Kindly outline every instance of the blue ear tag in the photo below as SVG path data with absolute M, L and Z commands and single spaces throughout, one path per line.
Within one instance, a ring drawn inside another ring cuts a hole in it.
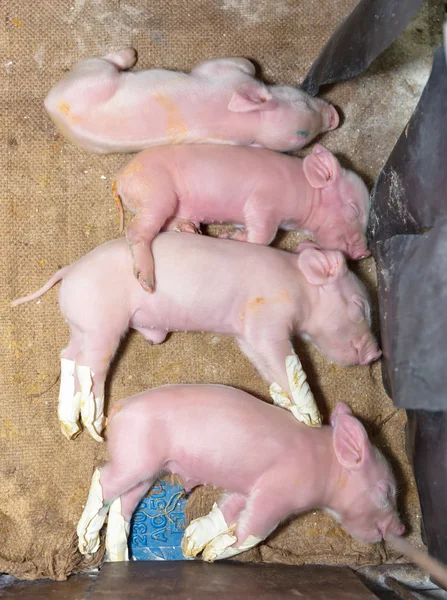
M 183 488 L 177 484 L 172 484 L 164 480 L 159 480 L 152 487 L 150 491 L 137 508 L 132 518 L 129 539 L 129 548 L 133 560 L 185 560 L 181 550 L 181 543 L 186 524 L 185 510 L 186 506 L 186 499 Z
M 307 137 L 309 135 L 309 131 L 307 130 L 300 130 L 296 131 L 296 133 L 297 136 Z

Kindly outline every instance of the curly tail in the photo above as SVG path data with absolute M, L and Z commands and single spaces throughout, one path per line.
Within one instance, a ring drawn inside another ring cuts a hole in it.
M 66 266 L 55 273 L 45 285 L 37 291 L 27 296 L 14 300 L 10 305 L 10 307 L 14 307 L 23 303 L 31 301 L 40 297 L 50 289 L 58 282 L 62 280 L 69 266 Z

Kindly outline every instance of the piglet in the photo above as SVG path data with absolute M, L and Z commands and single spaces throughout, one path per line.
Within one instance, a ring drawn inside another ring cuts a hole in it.
M 71 265 L 59 270 L 36 294 L 14 301 L 13 306 L 37 298 L 61 280 L 60 308 L 71 330 L 70 344 L 62 351 L 59 414 L 63 433 L 70 439 L 80 431 L 77 423 L 80 411 L 84 424 L 95 439 L 99 440 L 103 425 L 104 385 L 109 365 L 122 337 L 130 327 L 138 331 L 152 344 L 162 343 L 170 331 L 197 331 L 231 335 L 268 383 L 276 383 L 292 397 L 286 371 L 286 358 L 294 353 L 290 336 L 300 335 L 310 340 L 330 359 L 340 364 L 368 364 L 382 355 L 370 330 L 370 305 L 365 287 L 347 267 L 345 259 L 340 252 L 320 249 L 316 244 L 303 242 L 295 254 L 273 248 L 196 235 L 184 235 L 168 232 L 160 234 L 154 241 L 153 247 L 158 285 L 155 294 L 147 294 L 133 276 L 131 254 L 124 238 L 105 243 Z
M 404 530 L 396 510 L 396 485 L 390 469 L 381 453 L 370 443 L 366 431 L 346 404 L 339 403 L 331 416 L 331 426 L 314 429 L 297 422 L 289 412 L 258 400 L 247 393 L 230 387 L 214 385 L 170 385 L 150 390 L 118 402 L 113 408 L 108 428 L 109 462 L 94 474 L 88 500 L 78 525 L 79 549 L 84 555 L 96 552 L 99 546 L 99 534 L 110 507 L 106 545 L 112 560 L 126 560 L 129 525 L 134 510 L 160 474 L 167 473 L 178 475 L 187 491 L 202 483 L 226 490 L 209 515 L 193 521 L 186 529 L 182 543 L 183 554 L 189 558 L 203 552 L 203 558 L 208 561 L 234 556 L 256 545 L 272 533 L 282 520 L 314 508 L 321 508 L 331 513 L 348 533 L 361 542 L 377 542 L 390 533 L 401 535 Z
M 293 86 L 267 86 L 255 79 L 255 66 L 245 58 L 219 58 L 202 63 L 189 74 L 158 69 L 130 72 L 137 59 L 135 50 L 128 48 L 99 58 L 88 58 L 76 64 L 68 75 L 51 89 L 45 100 L 45 108 L 60 132 L 78 146 L 97 153 L 134 152 L 153 146 L 187 143 L 206 143 L 248 145 L 254 144 L 281 151 L 294 151 L 306 145 L 319 133 L 334 129 L 338 126 L 339 118 L 334 107 L 322 99 L 314 98 Z
M 365 234 L 369 211 L 369 193 L 361 178 L 352 172 L 342 169 L 336 157 L 321 145 L 316 145 L 311 155 L 301 159 L 258 148 L 219 146 L 175 146 L 158 149 L 150 149 L 137 155 L 118 175 L 114 188 L 119 207 L 121 200 L 135 215 L 126 232 L 134 258 L 134 270 L 144 289 L 154 291 L 153 257 L 150 248 L 153 238 L 163 228 L 192 232 L 198 231 L 201 223 L 230 222 L 245 227 L 229 237 L 242 241 L 268 245 L 273 241 L 279 228 L 289 230 L 304 230 L 314 234 L 316 241 L 325 248 L 343 251 L 349 258 L 356 259 L 369 254 Z

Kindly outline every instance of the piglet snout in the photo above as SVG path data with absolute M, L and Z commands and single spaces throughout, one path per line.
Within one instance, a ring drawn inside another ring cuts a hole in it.
M 381 349 L 376 351 L 372 351 L 365 354 L 359 354 L 360 359 L 359 364 L 363 366 L 367 365 L 377 360 L 381 357 L 382 353 Z
M 366 237 L 359 232 L 353 233 L 347 234 L 347 244 L 346 253 L 349 258 L 353 260 L 357 260 L 361 258 L 365 258 L 371 255 L 371 252 L 368 250 Z M 355 225 L 358 225 L 357 221 L 352 223 Z
M 393 518 L 392 520 L 381 527 L 378 528 L 384 540 L 390 534 L 397 536 L 402 536 L 405 532 L 405 525 L 397 521 Z
M 358 364 L 363 365 L 367 365 L 377 360 L 381 357 L 382 353 L 377 347 L 370 333 L 368 332 L 359 339 L 359 340 L 352 342 L 357 352 L 358 356 Z
M 371 256 L 371 251 L 365 248 L 348 248 L 347 255 L 348 253 L 349 258 L 353 260 L 357 260 Z

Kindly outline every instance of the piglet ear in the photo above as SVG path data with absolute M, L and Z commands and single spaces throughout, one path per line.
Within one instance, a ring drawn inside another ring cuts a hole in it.
M 338 402 L 330 417 L 330 423 L 332 427 L 334 427 L 336 422 L 337 417 L 344 414 L 351 415 L 352 415 L 352 412 L 349 406 L 344 403 L 340 402 Z
M 352 470 L 360 469 L 363 465 L 370 449 L 370 445 L 366 431 L 360 422 L 351 415 L 344 414 L 337 416 L 333 436 L 333 443 L 335 454 L 340 465 L 347 469 Z
M 228 105 L 228 109 L 233 112 L 249 112 L 259 110 L 271 110 L 277 107 L 278 102 L 271 94 L 263 84 L 254 81 L 239 85 L 233 94 Z
M 341 252 L 336 251 L 322 250 L 312 247 L 308 247 L 301 251 L 298 249 L 299 253 L 298 260 L 298 266 L 309 283 L 316 285 L 325 285 L 335 280 L 345 272 L 346 266 L 345 260 Z
M 306 157 L 303 162 L 303 170 L 306 177 L 310 184 L 314 188 L 322 188 L 332 184 L 339 178 L 341 171 L 339 163 L 334 155 L 322 146 L 317 144 L 314 148 L 312 154 Z

